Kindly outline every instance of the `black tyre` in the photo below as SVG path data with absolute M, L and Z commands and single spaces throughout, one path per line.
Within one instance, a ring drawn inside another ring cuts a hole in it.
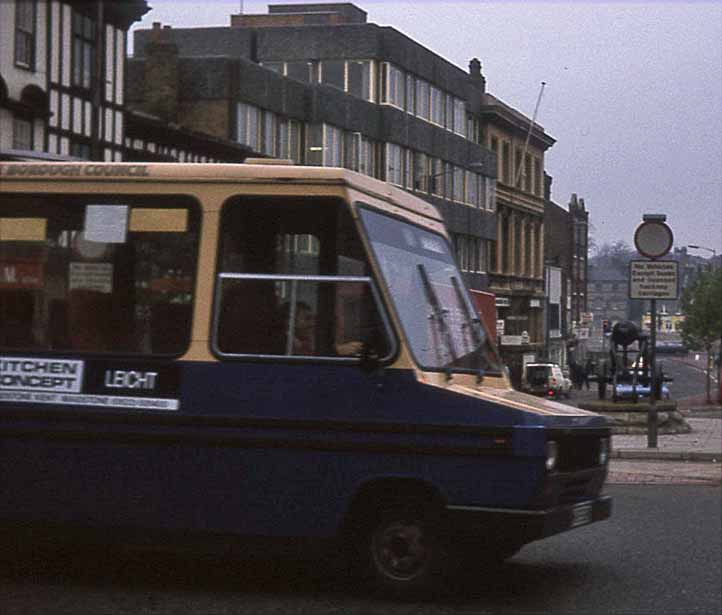
M 386 507 L 373 516 L 361 538 L 359 549 L 361 562 L 368 578 L 376 589 L 385 595 L 397 598 L 415 600 L 431 596 L 439 589 L 439 583 L 448 570 L 449 561 L 446 548 L 439 532 L 439 513 L 420 502 L 416 504 L 400 504 Z

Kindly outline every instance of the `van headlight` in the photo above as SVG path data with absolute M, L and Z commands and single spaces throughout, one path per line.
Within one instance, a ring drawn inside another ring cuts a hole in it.
M 556 467 L 558 460 L 559 448 L 557 442 L 553 441 L 548 441 L 546 444 L 546 461 L 545 463 L 547 471 L 552 472 Z
M 610 438 L 601 438 L 599 444 L 599 460 L 598 458 L 599 465 L 604 465 L 608 463 L 610 455 Z

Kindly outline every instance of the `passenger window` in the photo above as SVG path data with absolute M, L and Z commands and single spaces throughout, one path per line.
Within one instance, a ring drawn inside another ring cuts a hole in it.
M 228 202 L 223 208 L 219 274 L 217 283 L 215 348 L 223 355 L 343 358 L 359 357 L 366 351 L 372 351 L 380 357 L 387 357 L 391 352 L 391 343 L 370 278 L 370 270 L 352 219 L 344 203 L 334 199 L 275 199 L 239 198 Z
M 174 355 L 184 351 L 190 338 L 193 282 L 196 268 L 200 215 L 192 200 L 186 197 L 91 195 L 4 195 L 0 220 L 0 350 Z

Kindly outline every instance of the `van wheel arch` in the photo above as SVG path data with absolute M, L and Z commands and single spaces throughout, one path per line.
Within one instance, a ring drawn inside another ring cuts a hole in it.
M 421 480 L 401 478 L 381 478 L 364 483 L 356 492 L 348 508 L 342 529 L 342 533 L 355 532 L 367 523 L 370 515 L 382 509 L 403 505 L 406 501 L 413 501 L 435 510 L 441 515 L 446 504 L 446 499 L 436 487 L 429 483 Z

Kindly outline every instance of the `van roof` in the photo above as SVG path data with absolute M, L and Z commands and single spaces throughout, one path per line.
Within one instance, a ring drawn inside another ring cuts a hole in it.
M 434 221 L 443 223 L 443 218 L 434 205 L 390 184 L 344 168 L 289 165 L 275 163 L 259 164 L 255 160 L 252 164 L 199 163 L 171 163 L 141 162 L 135 163 L 61 162 L 18 162 L 0 163 L 0 191 L 12 181 L 34 180 L 91 181 L 105 182 L 122 181 L 145 182 L 182 182 L 263 183 L 340 184 L 382 199 Z

